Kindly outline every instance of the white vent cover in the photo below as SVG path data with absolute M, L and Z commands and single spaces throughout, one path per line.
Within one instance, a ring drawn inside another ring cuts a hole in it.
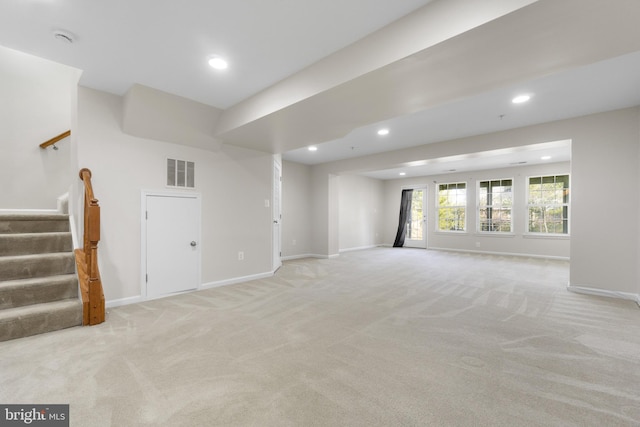
M 190 161 L 171 159 L 167 159 L 167 186 L 172 187 L 195 188 L 195 163 Z

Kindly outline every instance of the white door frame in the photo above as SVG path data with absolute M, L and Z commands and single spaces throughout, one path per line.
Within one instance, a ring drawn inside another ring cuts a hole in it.
M 274 159 L 272 177 L 273 175 L 272 190 L 272 270 L 275 272 L 282 264 L 281 250 L 282 250 L 282 197 L 282 164 Z M 278 172 L 278 177 L 276 177 L 276 169 Z M 278 179 L 279 183 L 276 183 L 276 179 Z M 278 190 L 278 194 L 276 194 L 276 189 Z
M 402 190 L 423 190 L 423 239 L 421 243 L 407 244 L 408 241 L 415 242 L 419 242 L 421 241 L 409 239 L 405 236 L 405 242 L 404 247 L 422 248 L 427 249 L 427 216 L 428 208 L 427 210 L 428 198 L 427 199 L 428 185 L 415 185 L 413 186 L 403 186 Z
M 140 284 L 141 290 L 140 294 L 143 300 L 148 300 L 146 275 L 147 269 L 147 230 L 146 223 L 147 201 L 148 196 L 164 197 L 187 198 L 196 199 L 199 209 L 197 229 L 198 241 L 198 245 L 202 245 L 201 209 L 201 197 L 200 193 L 163 191 L 141 190 L 141 202 L 140 219 L 141 231 L 140 235 L 141 239 L 140 244 L 141 250 L 140 273 Z M 200 289 L 202 285 L 201 274 L 201 264 L 202 252 L 200 252 L 201 256 L 197 260 L 197 286 L 196 290 Z

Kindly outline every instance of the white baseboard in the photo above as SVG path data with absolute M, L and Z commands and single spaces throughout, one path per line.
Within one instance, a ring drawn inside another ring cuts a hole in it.
M 630 300 L 635 302 L 640 306 L 640 294 L 627 293 L 627 292 L 612 291 L 589 287 L 579 286 L 568 284 L 567 286 L 567 290 L 577 293 L 590 295 L 606 297 L 619 299 Z
M 297 255 L 285 256 L 281 258 L 283 262 L 284 261 L 287 261 L 300 259 L 309 258 L 316 258 L 318 257 L 312 254 L 299 254 Z
M 198 289 L 199 290 L 209 289 L 224 286 L 256 280 L 261 279 L 272 277 L 274 275 L 274 271 L 252 275 L 240 277 L 202 284 Z
M 554 256 L 546 255 L 529 254 L 521 253 L 496 252 L 490 251 L 484 251 L 461 249 L 443 248 L 433 247 L 429 247 L 426 249 L 431 250 L 447 251 L 469 253 L 482 254 L 504 256 L 510 256 L 532 258 L 546 259 L 553 260 L 570 261 L 569 257 Z
M 135 297 L 130 297 L 119 299 L 106 301 L 105 304 L 106 308 L 111 308 L 143 302 L 144 300 L 142 296 L 133 296 Z
M 368 245 L 366 246 L 356 247 L 341 249 L 340 248 L 339 253 L 344 253 L 348 252 L 364 250 L 369 249 L 375 248 L 379 245 Z
M 268 272 L 259 274 L 229 279 L 221 281 L 207 283 L 200 285 L 197 289 L 171 294 L 161 296 L 154 298 L 144 298 L 142 295 L 106 301 L 105 306 L 108 308 L 112 308 L 127 305 L 140 303 L 177 295 L 213 288 L 224 286 L 260 279 L 272 277 L 275 272 Z
M 295 255 L 283 257 L 282 258 L 283 261 L 287 261 L 301 259 L 307 258 L 326 259 L 335 258 L 339 256 L 339 254 L 330 255 L 310 254 L 298 254 L 300 255 Z

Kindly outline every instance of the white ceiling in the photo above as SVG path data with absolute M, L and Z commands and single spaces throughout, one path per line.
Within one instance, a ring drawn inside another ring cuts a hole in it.
M 513 13 L 487 17 L 487 22 L 399 61 L 393 62 L 292 104 L 266 113 L 219 136 L 226 143 L 283 154 L 284 159 L 309 164 L 316 164 L 620 108 L 640 105 L 640 31 L 636 21 L 640 13 L 639 0 L 518 0 Z M 341 51 L 354 59 L 345 68 L 361 60 L 358 49 L 368 40 L 376 41 L 372 34 L 407 14 L 422 19 L 447 7 L 462 19 L 444 22 L 443 29 L 471 20 L 468 11 L 515 4 L 517 0 L 396 0 L 306 0 L 191 0 L 178 2 L 165 0 L 3 0 L 0 4 L 0 44 L 84 70 L 81 85 L 123 95 L 134 82 L 220 108 L 229 117 L 258 102 L 261 93 L 281 97 L 280 84 L 300 75 L 308 79 L 295 81 L 298 89 L 316 84 L 312 79 L 323 76 L 322 59 Z M 566 142 L 495 153 L 474 153 L 454 159 L 436 159 L 412 168 L 411 175 L 442 173 L 446 170 L 492 167 L 525 161 L 534 162 L 542 148 L 553 149 L 554 161 L 570 156 Z M 212 54 L 227 56 L 230 69 L 218 74 L 208 67 L 207 60 Z M 54 29 L 63 29 L 75 34 L 75 43 L 68 45 L 53 38 Z M 411 34 L 396 26 L 389 34 L 399 46 L 410 41 Z M 382 179 L 396 179 L 399 168 L 382 171 L 369 171 L 366 175 Z M 534 95 L 528 104 L 511 105 L 512 96 L 524 92 Z M 390 134 L 380 138 L 375 131 L 384 126 L 390 129 Z M 311 154 L 305 147 L 313 142 L 319 149 Z
M 342 138 L 318 144 L 318 151 L 310 151 L 305 147 L 285 153 L 284 159 L 311 165 L 455 139 L 600 112 L 640 105 L 640 51 L 622 56 L 495 90 L 407 115 L 361 127 Z M 546 162 L 539 157 L 551 156 L 553 162 L 570 161 L 570 143 L 558 144 L 538 144 L 522 149 L 498 153 L 470 153 L 466 156 L 452 158 L 434 159 L 426 164 L 417 163 L 409 167 L 395 168 L 368 172 L 363 175 L 379 179 L 398 179 L 412 177 L 464 171 L 509 167 L 515 164 L 529 165 Z M 532 94 L 532 100 L 525 104 L 513 104 L 510 99 L 521 93 Z M 389 135 L 377 136 L 377 131 L 384 128 L 390 131 Z
M 108 0 L 3 0 L 0 4 L 0 45 L 29 53 L 83 70 L 81 85 L 121 95 L 135 82 L 224 109 L 254 94 L 426 4 L 432 0 L 329 0 L 317 1 L 301 0 Z M 211 55 L 227 57 L 231 67 L 223 73 L 216 73 L 206 64 Z M 69 46 L 53 38 L 53 30 L 62 29 L 75 34 L 76 42 Z

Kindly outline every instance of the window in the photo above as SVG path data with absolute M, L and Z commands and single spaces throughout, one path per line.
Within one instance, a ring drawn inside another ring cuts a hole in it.
M 512 183 L 513 179 L 503 179 L 501 180 L 480 181 L 479 184 L 478 198 L 479 202 L 478 209 L 478 217 L 479 219 L 478 228 L 480 232 L 512 232 L 512 218 L 511 218 L 513 202 Z
M 438 231 L 465 231 L 466 227 L 465 221 L 466 219 L 466 183 L 447 183 L 438 185 L 438 199 L 437 203 L 438 209 Z
M 193 188 L 195 187 L 195 163 L 188 161 L 172 159 L 167 159 L 167 186 Z
M 569 234 L 569 175 L 560 175 L 556 176 L 542 176 L 529 178 L 528 192 L 528 212 L 529 216 L 528 225 L 528 231 L 532 233 L 563 234 Z

